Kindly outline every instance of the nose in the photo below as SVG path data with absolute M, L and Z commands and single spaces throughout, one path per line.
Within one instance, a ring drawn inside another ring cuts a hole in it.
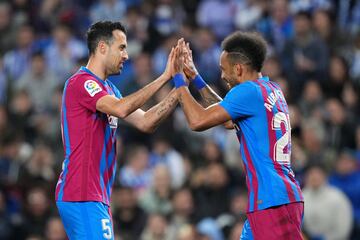
M 124 61 L 128 60 L 129 58 L 128 53 L 125 49 L 123 56 Z

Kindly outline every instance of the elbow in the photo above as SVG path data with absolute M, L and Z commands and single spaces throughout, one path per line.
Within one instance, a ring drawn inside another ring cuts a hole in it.
M 202 126 L 200 122 L 191 122 L 189 125 L 189 126 L 192 131 L 196 131 L 199 132 L 205 130 L 203 126 Z
M 130 115 L 132 112 L 131 113 L 129 109 L 125 107 L 121 107 L 117 112 L 118 117 L 122 119 L 123 119 Z
M 149 134 L 151 134 L 155 132 L 156 128 L 154 127 L 152 128 L 147 128 L 143 129 L 142 133 L 143 132 Z
M 118 111 L 117 116 L 118 117 L 122 119 L 126 118 L 126 117 L 130 114 L 124 111 Z
M 154 125 L 145 124 L 141 127 L 141 131 L 144 133 L 150 134 L 154 133 L 157 127 Z
M 101 112 L 123 119 L 125 118 L 131 113 L 128 108 L 118 103 L 118 102 L 114 104 L 115 103 L 110 103 L 107 101 L 98 101 L 96 104 L 96 109 Z

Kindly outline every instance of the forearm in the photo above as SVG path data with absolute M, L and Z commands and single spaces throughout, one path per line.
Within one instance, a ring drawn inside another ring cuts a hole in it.
M 206 83 L 198 73 L 197 75 L 188 76 L 192 79 L 192 82 L 195 87 L 200 93 L 200 94 L 204 100 L 206 105 L 206 107 L 218 102 L 222 100 L 222 98 L 208 85 Z
M 161 102 L 154 106 L 145 113 L 144 116 L 145 120 L 147 124 L 147 128 L 149 132 L 153 132 L 158 126 L 161 122 L 162 122 L 172 113 L 176 106 L 178 102 L 178 93 L 174 88 Z
M 218 102 L 222 101 L 222 98 L 216 94 L 216 92 L 212 90 L 212 88 L 210 86 L 206 85 L 206 86 L 199 90 L 200 95 L 201 95 L 204 100 L 206 104 L 206 107 Z
M 118 106 L 125 112 L 124 115 L 127 116 L 136 110 L 141 107 L 170 79 L 164 75 L 161 75 L 155 80 L 136 92 L 119 100 Z
M 202 83 L 195 84 L 195 86 L 199 86 L 202 88 L 197 87 L 197 88 L 205 102 L 205 107 L 207 107 L 214 104 L 219 102 L 223 100 L 212 88 L 203 81 L 201 77 L 199 79 L 195 79 L 195 81 L 202 81 Z M 233 129 L 233 122 L 231 121 L 229 121 L 223 124 L 226 129 Z
M 194 99 L 189 90 L 187 87 L 182 87 L 178 89 L 179 94 L 179 101 L 181 105 L 187 120 L 191 129 L 195 129 L 198 123 L 200 122 L 205 111 L 205 109 Z

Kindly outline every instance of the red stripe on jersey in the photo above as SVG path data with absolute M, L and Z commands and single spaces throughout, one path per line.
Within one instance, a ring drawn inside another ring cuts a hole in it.
M 296 182 L 296 179 L 291 175 L 288 177 L 292 180 L 291 181 L 295 183 L 296 189 L 301 199 L 302 199 L 302 194 L 301 190 L 299 186 Z M 285 99 L 281 98 L 279 98 L 280 102 L 281 103 L 283 107 L 286 112 L 287 113 L 288 113 L 288 109 L 287 104 Z M 285 125 L 283 124 L 281 124 L 281 130 L 284 135 L 285 131 Z M 269 82 L 271 86 L 269 86 L 273 89 L 274 88 L 278 89 L 278 87 L 274 86 L 275 85 L 271 82 Z M 296 198 L 294 194 L 294 198 L 290 198 L 290 199 L 294 199 Z M 291 128 L 291 125 L 288 127 Z M 278 104 L 277 105 L 279 108 Z M 290 143 L 291 145 L 291 142 Z
M 280 164 L 275 160 L 274 164 L 276 169 L 281 176 L 285 184 L 288 195 L 289 198 L 291 202 L 295 202 L 296 201 L 296 197 L 294 192 L 290 184 L 287 180 Z M 286 131 L 285 126 L 285 124 L 281 124 L 281 129 L 282 135 L 284 135 Z M 276 91 L 275 90 L 270 81 L 268 85 L 272 91 Z M 280 108 L 279 103 L 279 102 L 280 101 L 276 101 L 276 105 L 279 111 Z M 288 127 L 290 127 L 289 125 Z M 273 132 L 275 132 L 274 130 Z
M 243 167 L 245 171 L 246 179 L 246 183 L 248 191 L 247 192 L 247 199 L 250 199 L 250 181 L 248 175 L 247 167 L 243 163 Z M 242 137 L 241 137 L 242 135 L 239 129 L 238 131 L 237 129 L 237 133 L 236 133 L 239 143 L 242 144 Z M 249 212 L 250 206 L 250 205 L 248 200 L 247 208 L 247 212 Z
M 272 129 L 272 119 L 274 114 L 266 109 L 265 109 L 268 122 L 268 132 L 270 141 L 269 148 L 270 157 L 273 161 L 275 169 L 283 181 L 290 201 L 292 202 L 295 201 L 295 197 L 292 189 L 290 185 L 285 176 L 281 166 L 274 158 L 274 147 L 277 141 L 276 134 L 275 130 Z M 265 103 L 267 98 L 268 94 L 268 93 L 266 89 L 262 84 L 257 81 L 256 81 L 259 85 L 261 89 L 264 101 Z M 272 90 L 273 90 L 269 83 L 268 85 Z M 265 83 L 267 82 L 262 82 Z
M 241 136 L 242 140 L 241 143 L 243 146 L 246 159 L 248 164 L 249 170 L 252 176 L 252 187 L 254 194 L 254 211 L 258 210 L 258 181 L 256 171 L 253 162 L 249 153 L 248 148 L 244 137 L 243 135 Z M 248 199 L 250 199 L 249 197 Z M 249 212 L 249 209 L 248 210 Z
M 286 113 L 288 113 L 287 104 L 285 98 L 280 98 L 278 99 L 280 104 L 281 104 L 282 108 L 285 112 Z M 273 82 L 269 82 L 269 85 L 274 92 L 274 89 L 281 90 L 281 88 L 277 87 Z

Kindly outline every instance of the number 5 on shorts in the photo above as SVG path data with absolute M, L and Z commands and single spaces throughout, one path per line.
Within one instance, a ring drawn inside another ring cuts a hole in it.
M 112 233 L 111 224 L 109 219 L 101 219 L 103 233 L 103 237 L 106 239 L 112 239 Z

